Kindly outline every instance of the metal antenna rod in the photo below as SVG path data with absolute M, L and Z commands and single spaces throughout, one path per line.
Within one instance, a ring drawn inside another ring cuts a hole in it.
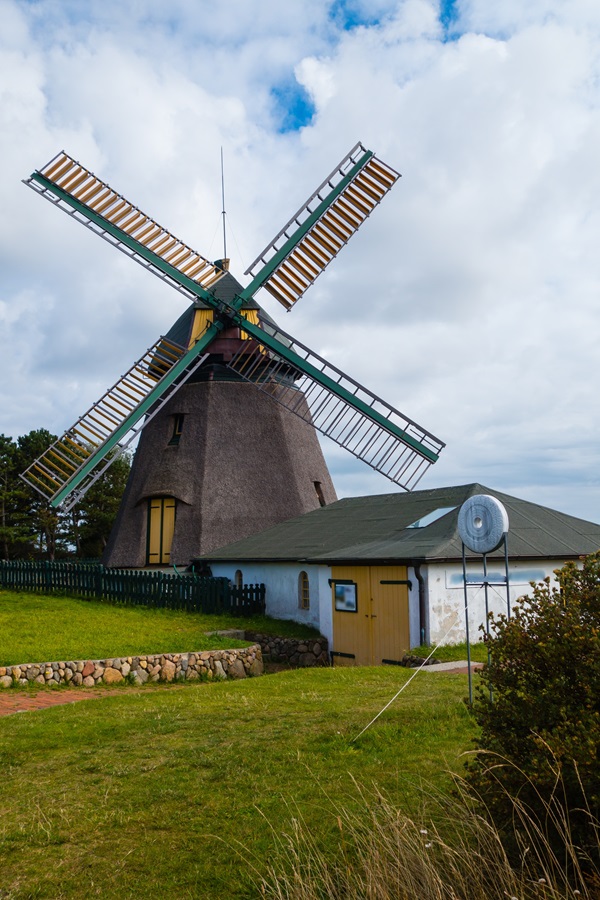
M 226 220 L 225 203 L 224 180 L 224 169 L 223 152 L 223 148 L 221 145 L 221 170 L 222 192 L 222 210 L 223 238 L 223 244 L 224 248 L 223 253 L 223 258 L 226 259 L 227 257 L 226 242 Z

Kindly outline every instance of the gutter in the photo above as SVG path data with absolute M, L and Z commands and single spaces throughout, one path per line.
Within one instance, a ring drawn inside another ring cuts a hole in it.
M 427 608 L 425 588 L 425 582 L 421 570 L 421 563 L 413 563 L 415 575 L 419 586 L 418 590 L 419 596 L 419 632 L 421 645 L 425 645 L 427 632 Z

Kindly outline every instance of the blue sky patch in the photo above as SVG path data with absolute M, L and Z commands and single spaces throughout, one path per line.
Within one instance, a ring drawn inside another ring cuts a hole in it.
M 315 106 L 306 90 L 293 79 L 284 84 L 271 88 L 271 95 L 274 105 L 275 116 L 279 121 L 278 132 L 285 133 L 298 130 L 311 123 L 313 117 L 315 113 Z
M 440 0 L 440 11 L 439 18 L 444 30 L 446 40 L 451 40 L 456 37 L 455 26 L 459 15 L 457 7 L 459 0 Z
M 375 24 L 379 21 L 378 17 L 372 14 L 368 15 L 364 8 L 364 4 L 357 0 L 334 0 L 330 8 L 329 17 L 335 24 L 343 30 L 348 31 L 361 26 L 371 26 Z

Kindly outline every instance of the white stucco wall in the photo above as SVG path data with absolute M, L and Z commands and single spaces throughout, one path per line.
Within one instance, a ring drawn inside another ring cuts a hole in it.
M 333 633 L 331 589 L 328 581 L 331 577 L 331 567 L 324 565 L 311 565 L 299 563 L 250 563 L 246 564 L 212 563 L 213 576 L 224 576 L 233 581 L 237 568 L 241 569 L 244 583 L 264 583 L 266 587 L 266 614 L 275 618 L 294 620 L 315 627 L 333 645 Z M 465 640 L 464 593 L 462 563 L 423 563 L 421 573 L 424 580 L 426 603 L 425 642 L 431 645 L 457 643 Z M 564 564 L 563 560 L 545 561 L 534 560 L 509 564 L 510 605 L 519 598 L 531 592 L 530 581 L 538 582 Z M 483 587 L 469 584 L 468 591 L 470 640 L 475 643 L 482 636 L 478 626 L 485 624 L 485 595 Z M 488 577 L 499 582 L 488 587 L 489 610 L 497 613 L 506 612 L 507 603 L 504 564 L 495 562 L 488 565 Z M 422 643 L 419 613 L 419 583 L 413 567 L 408 568 L 408 577 L 412 584 L 409 593 L 410 642 L 413 647 Z M 310 588 L 310 609 L 300 609 L 298 601 L 298 576 L 301 571 L 307 571 Z M 482 564 L 469 563 L 467 573 L 468 579 L 481 580 L 483 576 Z
M 212 574 L 216 577 L 226 577 L 233 581 L 236 570 L 241 569 L 244 584 L 255 584 L 264 583 L 266 587 L 266 614 L 274 618 L 293 620 L 314 627 L 332 643 L 332 636 L 331 590 L 328 584 L 331 573 L 329 566 L 311 565 L 296 563 L 216 563 L 211 563 Z M 299 608 L 298 580 L 301 571 L 306 571 L 309 579 L 310 606 L 307 610 Z
M 428 640 L 431 645 L 463 642 L 466 638 L 462 563 L 434 563 L 422 568 L 426 583 L 429 619 L 428 628 Z M 562 560 L 548 561 L 533 560 L 509 564 L 510 606 L 519 598 L 531 593 L 530 581 L 538 582 L 547 576 L 553 577 L 553 571 L 565 564 Z M 485 593 L 483 587 L 472 584 L 467 589 L 470 641 L 475 642 L 481 638 L 480 625 L 485 625 L 486 618 L 485 605 Z M 507 598 L 504 563 L 488 563 L 488 578 L 500 582 L 488 587 L 488 608 L 496 614 L 507 612 Z M 467 567 L 467 580 L 483 580 L 483 564 L 469 563 Z

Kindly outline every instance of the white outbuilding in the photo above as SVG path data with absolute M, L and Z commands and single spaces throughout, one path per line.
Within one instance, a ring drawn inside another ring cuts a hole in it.
M 567 562 L 600 549 L 600 525 L 474 484 L 427 490 L 343 499 L 224 547 L 203 557 L 215 576 L 226 576 L 235 582 L 266 584 L 266 614 L 314 625 L 328 640 L 335 665 L 374 665 L 398 663 L 410 648 L 422 644 L 456 643 L 465 639 L 465 601 L 461 539 L 456 526 L 460 507 L 469 498 L 482 493 L 499 499 L 509 515 L 507 550 L 509 578 L 506 585 L 504 549 L 487 555 L 488 606 L 495 612 L 505 612 L 509 596 L 511 603 L 531 590 L 530 583 L 553 577 L 553 571 Z M 482 558 L 467 550 L 467 595 L 471 641 L 477 640 L 479 626 L 485 622 Z

